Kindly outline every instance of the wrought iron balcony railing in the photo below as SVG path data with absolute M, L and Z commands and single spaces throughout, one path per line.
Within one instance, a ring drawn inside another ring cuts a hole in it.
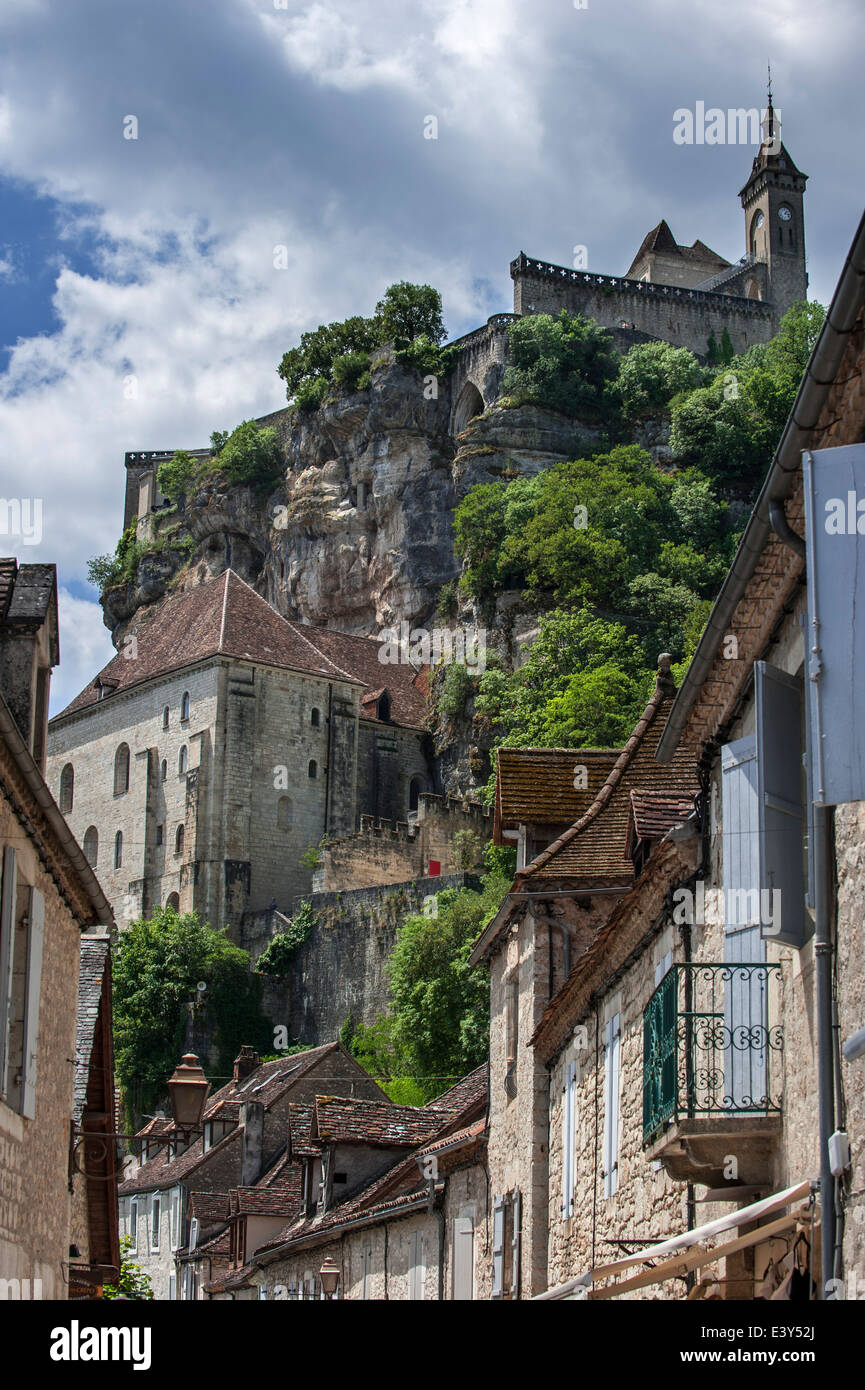
M 643 1120 L 644 1145 L 656 1139 L 667 1124 L 698 1116 L 778 1113 L 781 1108 L 780 1094 L 774 1089 L 772 1076 L 783 1042 L 782 1028 L 768 1021 L 778 1015 L 769 994 L 777 987 L 780 967 L 774 963 L 675 964 L 659 984 L 644 1011 Z

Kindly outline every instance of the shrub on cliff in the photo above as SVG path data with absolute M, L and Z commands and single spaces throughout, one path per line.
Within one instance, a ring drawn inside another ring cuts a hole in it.
M 273 427 L 259 427 L 254 420 L 247 420 L 238 425 L 228 437 L 215 459 L 213 466 L 232 483 L 245 484 L 269 481 L 277 477 L 282 471 L 282 465 L 276 431 Z
M 309 937 L 317 921 L 317 916 L 308 900 L 304 900 L 284 932 L 276 933 L 256 963 L 256 968 L 259 973 L 277 977 L 283 977 L 289 974 L 297 953 Z
M 139 561 L 146 552 L 148 548 L 136 540 L 136 523 L 134 519 L 132 524 L 123 532 L 117 544 L 114 554 L 95 557 L 87 563 L 88 581 L 99 589 L 101 595 L 114 587 L 134 581 Z
M 160 492 L 172 503 L 176 503 L 187 490 L 195 475 L 197 466 L 196 461 L 188 451 L 179 450 L 168 460 L 159 465 L 157 472 L 157 484 Z
M 630 421 L 636 421 L 664 412 L 674 397 L 703 385 L 708 374 L 699 364 L 695 356 L 687 348 L 677 348 L 665 342 L 653 342 L 634 346 L 621 359 L 618 372 L 617 384 L 624 417 Z
M 531 402 L 552 408 L 589 423 L 604 423 L 611 418 L 615 403 L 611 388 L 617 374 L 618 356 L 613 347 L 611 335 L 590 318 L 563 310 L 557 315 L 541 314 L 524 316 L 510 325 L 508 331 L 510 364 L 506 370 L 503 382 L 503 392 L 512 399 Z
M 375 318 L 381 344 L 403 341 L 409 343 L 423 337 L 435 344 L 440 344 L 446 336 L 442 315 L 442 302 L 440 293 L 431 286 L 402 281 L 389 286 L 382 298 L 376 305 Z

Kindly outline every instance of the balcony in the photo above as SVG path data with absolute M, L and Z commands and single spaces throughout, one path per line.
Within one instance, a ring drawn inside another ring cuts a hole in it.
M 769 1022 L 778 1015 L 776 998 L 780 967 L 774 963 L 689 963 L 673 966 L 655 990 L 644 1013 L 643 1140 L 648 1157 L 659 1160 L 674 1179 L 707 1184 L 710 1189 L 768 1185 L 772 1178 L 771 1165 L 780 1130 L 781 1098 L 776 1079 L 783 1042 L 782 1028 Z M 730 1172 L 730 1155 L 735 1157 L 735 1170 Z

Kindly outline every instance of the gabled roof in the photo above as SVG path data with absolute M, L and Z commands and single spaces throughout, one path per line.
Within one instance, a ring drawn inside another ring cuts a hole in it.
M 633 878 L 633 864 L 627 853 L 627 833 L 631 812 L 630 791 L 648 785 L 654 790 L 687 798 L 698 792 L 694 755 L 689 745 L 684 745 L 661 777 L 655 755 L 676 690 L 667 668 L 659 672 L 655 688 L 641 717 L 591 805 L 574 825 L 536 857 L 534 861 L 516 875 L 517 888 L 529 887 L 539 880 L 566 879 L 589 890 L 594 885 L 629 886 Z
M 628 276 L 645 256 L 656 254 L 675 257 L 687 261 L 712 262 L 720 269 L 726 268 L 730 263 L 698 239 L 690 246 L 681 245 L 677 243 L 666 221 L 662 219 L 646 236 L 635 256 L 628 271 Z
M 631 812 L 630 817 L 630 828 L 638 839 L 645 840 L 660 838 L 675 825 L 684 822 L 694 811 L 694 794 L 687 794 L 677 791 L 636 790 L 632 789 L 630 793 Z
M 219 655 L 360 685 L 362 689 L 386 687 L 391 698 L 391 721 L 410 727 L 424 727 L 427 700 L 414 668 L 405 664 L 382 664 L 378 658 L 385 646 L 376 639 L 359 637 L 301 624 L 284 618 L 230 568 L 217 578 L 165 599 L 136 631 L 137 655 L 133 661 L 119 652 L 75 699 L 55 718 L 60 719 L 98 703 L 97 687 L 110 688 L 112 695 Z M 363 717 L 376 718 L 376 709 L 365 705 Z
M 311 1137 L 327 1143 L 358 1144 L 377 1147 L 414 1147 L 427 1140 L 452 1118 L 452 1108 L 398 1106 L 386 1101 L 381 1102 L 317 1095 Z
M 575 822 L 594 800 L 620 753 L 620 749 L 499 748 L 497 756 L 495 835 L 497 843 L 502 843 L 501 831 L 524 824 L 562 825 Z M 576 764 L 586 767 L 586 788 L 574 788 Z

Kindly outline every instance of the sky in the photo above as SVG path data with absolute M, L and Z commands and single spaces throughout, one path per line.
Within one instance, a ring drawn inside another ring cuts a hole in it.
M 744 253 L 744 221 L 737 196 L 756 150 L 745 145 L 679 145 L 672 140 L 676 109 L 764 107 L 768 60 L 787 149 L 809 179 L 805 203 L 810 295 L 826 304 L 833 290 L 865 202 L 865 85 L 861 81 L 865 12 L 860 0 L 777 0 L 765 7 L 737 0 L 393 0 L 151 0 L 135 5 L 106 0 L 0 0 L 0 497 L 26 500 L 27 540 L 0 533 L 0 552 L 59 566 L 62 662 L 53 677 L 52 709 L 62 708 L 110 657 L 113 649 L 86 569 L 89 557 L 113 550 L 122 525 L 125 451 L 201 447 L 212 434 L 285 403 L 275 366 L 304 330 L 354 314 L 369 314 L 388 283 L 404 279 L 433 283 L 442 293 L 449 336 L 458 336 L 512 305 L 509 263 L 520 251 L 567 266 L 584 245 L 590 270 L 623 275 L 646 232 L 664 216 L 682 244 L 699 238 L 732 261 Z

